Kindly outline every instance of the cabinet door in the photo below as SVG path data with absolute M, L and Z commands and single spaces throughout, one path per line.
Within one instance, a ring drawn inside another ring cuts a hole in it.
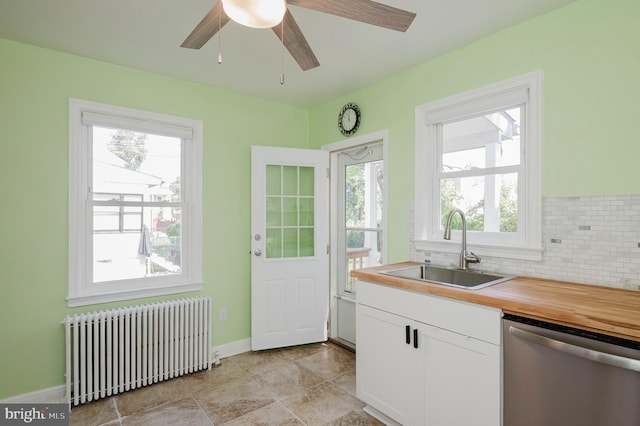
M 424 400 L 422 402 L 423 411 L 420 415 L 424 420 L 425 425 L 469 426 L 499 426 L 501 421 L 500 366 L 500 348 L 496 345 L 431 326 L 424 326 L 422 335 L 423 369 Z
M 416 358 L 419 351 L 413 347 L 415 323 L 405 318 L 363 305 L 357 303 L 356 310 L 356 325 L 357 357 L 356 370 L 357 392 L 358 398 L 389 417 L 404 425 L 413 424 L 413 405 L 415 378 L 413 367 L 416 363 Z M 409 333 L 407 337 L 407 327 L 409 327 Z

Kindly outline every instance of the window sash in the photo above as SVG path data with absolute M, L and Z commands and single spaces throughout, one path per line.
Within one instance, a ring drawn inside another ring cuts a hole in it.
M 491 109 L 486 107 L 484 112 L 480 113 L 471 109 L 473 105 L 480 107 L 477 102 L 471 102 L 467 109 L 456 105 L 448 117 L 457 116 L 455 120 L 451 119 L 446 122 L 435 122 L 426 126 L 431 129 L 428 134 L 435 135 L 435 139 L 427 142 L 436 145 L 436 165 L 433 177 L 433 183 L 432 200 L 434 220 L 433 232 L 438 233 L 442 231 L 441 225 L 443 221 L 440 208 L 442 199 L 441 184 L 442 180 L 451 180 L 467 178 L 497 176 L 507 174 L 515 174 L 518 184 L 517 192 L 518 196 L 517 203 L 517 210 L 518 226 L 516 232 L 484 231 L 479 231 L 468 229 L 468 235 L 476 235 L 477 240 L 494 240 L 507 239 L 515 241 L 525 241 L 525 227 L 522 217 L 525 213 L 524 205 L 526 201 L 525 187 L 519 185 L 526 170 L 526 135 L 521 131 L 520 162 L 514 165 L 474 168 L 467 170 L 461 170 L 445 171 L 443 166 L 444 162 L 444 134 L 443 129 L 446 124 L 484 116 L 488 113 L 520 107 L 522 116 L 525 116 L 526 104 L 518 103 L 514 105 L 510 102 L 519 102 L 528 97 L 528 91 L 519 89 L 510 93 L 515 96 L 508 96 L 504 93 L 489 101 L 485 98 L 482 106 L 491 105 Z M 483 188 L 482 200 L 486 200 L 488 187 Z M 462 116 L 459 112 L 464 109 L 466 115 Z M 485 205 L 485 218 L 487 214 L 487 206 Z M 501 105 L 500 102 L 506 102 L 510 104 Z M 453 230 L 454 236 L 458 233 Z
M 124 201 L 125 196 L 137 195 L 139 194 L 113 194 L 121 196 L 119 200 L 95 200 L 95 194 L 107 194 L 103 192 L 87 192 L 87 198 L 87 235 L 113 233 L 128 233 L 133 232 L 137 230 L 125 229 L 124 210 L 129 207 L 152 208 L 175 207 L 180 208 L 183 214 L 188 218 L 188 191 L 181 190 L 180 202 L 160 201 Z M 94 113 L 83 111 L 82 116 L 82 125 L 86 127 L 87 139 L 89 146 L 87 158 L 89 167 L 88 176 L 88 182 L 93 182 L 93 171 L 92 138 L 94 125 L 115 130 L 125 129 L 140 133 L 151 134 L 162 136 L 180 137 L 178 133 L 171 134 L 173 129 L 181 129 L 177 126 L 162 125 L 155 121 L 138 120 L 127 117 L 119 117 L 114 115 Z M 91 248 L 92 255 L 88 260 L 87 278 L 92 286 L 99 286 L 104 289 L 112 286 L 116 288 L 121 287 L 144 286 L 153 281 L 160 281 L 187 275 L 188 261 L 185 267 L 181 267 L 179 273 L 148 277 L 136 277 L 114 280 L 96 281 L 93 272 L 93 247 L 94 241 L 92 237 L 88 243 Z M 96 215 L 95 208 L 100 206 L 115 207 L 119 208 L 119 230 L 107 230 L 95 229 L 94 224 Z M 184 219 L 181 223 L 182 235 L 181 258 L 188 260 L 185 248 L 188 244 L 190 236 L 183 231 L 189 229 L 189 225 Z M 180 145 L 180 163 L 185 164 L 185 149 L 190 140 L 182 138 Z M 144 211 L 140 211 L 140 228 L 136 231 L 141 233 L 144 223 Z M 180 181 L 183 188 L 188 185 L 183 184 L 186 179 L 180 174 Z M 181 132 L 185 135 L 193 136 L 191 130 Z

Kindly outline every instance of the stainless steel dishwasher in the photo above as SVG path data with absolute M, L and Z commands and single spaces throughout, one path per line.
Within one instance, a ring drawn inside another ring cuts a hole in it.
M 640 426 L 640 343 L 521 317 L 506 314 L 503 319 L 504 383 L 503 426 Z

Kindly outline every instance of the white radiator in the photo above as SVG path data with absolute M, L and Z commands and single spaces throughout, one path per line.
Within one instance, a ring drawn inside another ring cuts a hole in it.
M 210 368 L 212 306 L 210 297 L 197 297 L 68 316 L 64 320 L 66 332 L 66 393 L 69 404 L 76 405 L 106 397 L 193 372 Z

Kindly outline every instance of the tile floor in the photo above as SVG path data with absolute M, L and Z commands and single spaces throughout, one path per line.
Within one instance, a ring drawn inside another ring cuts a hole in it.
M 355 354 L 333 345 L 324 343 L 280 349 L 240 354 L 222 360 L 222 365 L 209 371 L 196 373 L 76 407 L 71 410 L 70 425 L 149 425 L 153 426 L 172 425 L 186 425 L 190 426 L 211 425 L 382 425 L 377 420 L 362 411 L 364 404 L 355 397 Z

